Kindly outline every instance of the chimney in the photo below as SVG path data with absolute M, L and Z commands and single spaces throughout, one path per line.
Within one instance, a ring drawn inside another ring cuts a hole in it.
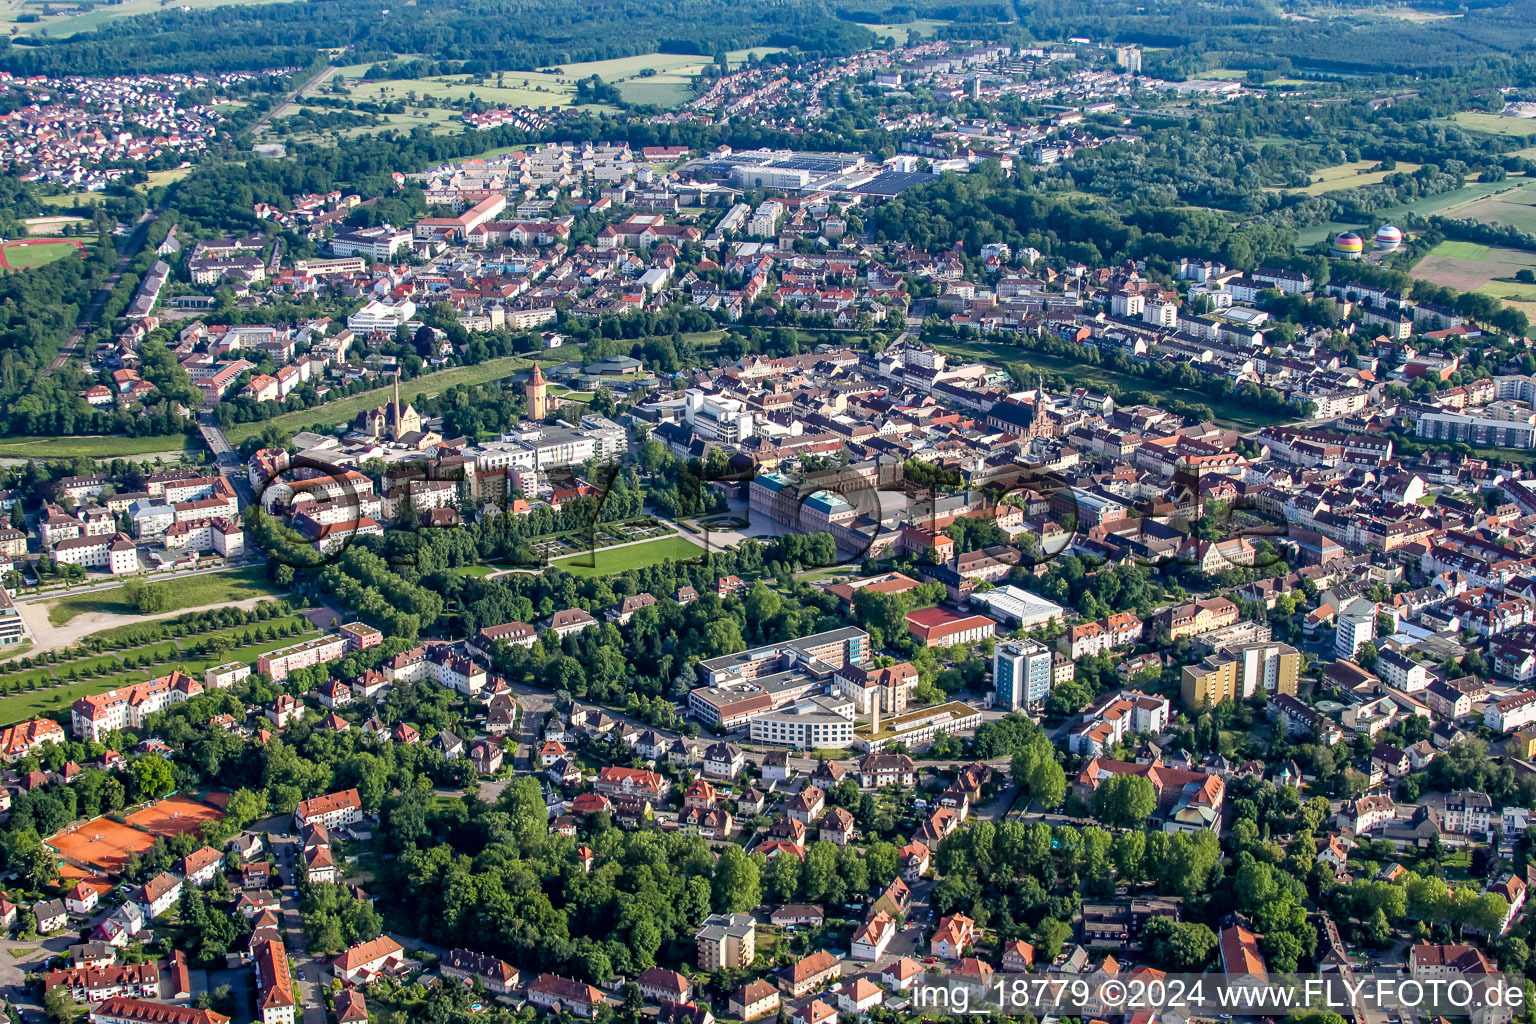
M 871 739 L 880 732 L 881 695 L 878 690 L 873 696 L 870 717 Z

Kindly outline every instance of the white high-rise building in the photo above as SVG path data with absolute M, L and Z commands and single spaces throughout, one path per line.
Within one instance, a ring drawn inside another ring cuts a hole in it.
M 1339 612 L 1337 619 L 1335 654 L 1339 658 L 1351 661 L 1355 659 L 1361 646 L 1375 638 L 1377 607 L 1375 603 L 1362 598 L 1357 598 Z
M 1011 641 L 997 645 L 994 652 L 994 686 L 997 702 L 1010 711 L 1037 705 L 1049 695 L 1052 682 L 1052 651 L 1037 641 L 1025 639 Z

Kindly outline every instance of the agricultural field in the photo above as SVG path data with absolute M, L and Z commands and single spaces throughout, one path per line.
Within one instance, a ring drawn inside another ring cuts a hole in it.
M 1397 221 L 1409 212 L 1426 216 L 1434 214 L 1456 217 L 1462 217 L 1464 209 L 1496 193 L 1509 189 L 1512 184 L 1508 181 L 1495 182 L 1475 182 L 1458 189 L 1385 208 L 1374 213 L 1374 217 L 1386 222 Z M 1330 235 L 1347 230 L 1362 231 L 1366 225 L 1334 221 L 1312 226 L 1298 231 L 1298 246 L 1305 247 L 1325 240 Z
M 1479 223 L 1509 226 L 1524 232 L 1536 233 L 1536 180 L 1520 180 L 1505 190 L 1459 208 L 1455 212 L 1456 217 L 1475 221 Z
M 1355 13 L 1364 16 L 1372 16 L 1420 24 L 1463 17 L 1463 15 L 1436 11 L 1428 11 L 1405 7 L 1381 7 L 1361 10 Z
M 1392 174 L 1401 173 L 1408 174 L 1417 170 L 1420 165 L 1412 163 L 1399 163 L 1393 171 L 1371 170 L 1377 166 L 1377 161 L 1361 160 L 1325 167 L 1313 172 L 1311 183 L 1304 189 L 1289 190 L 1280 188 L 1273 188 L 1268 191 L 1299 191 L 1311 195 L 1318 195 L 1341 190 L 1377 184 Z
M 474 99 L 501 106 L 561 109 L 574 105 L 577 80 L 595 75 L 618 88 L 626 102 L 674 107 L 692 97 L 692 79 L 710 63 L 709 58 L 697 54 L 651 54 L 559 66 L 541 71 L 511 71 L 479 78 L 468 75 L 443 75 L 430 78 L 371 80 L 364 77 L 373 64 L 341 66 L 333 77 L 305 93 L 307 97 L 344 96 L 358 102 L 403 103 L 405 113 L 384 115 L 382 125 L 347 128 L 322 137 L 306 134 L 297 137 L 298 141 L 327 142 L 335 135 L 350 137 L 387 130 L 409 131 L 422 127 L 437 134 L 459 131 L 456 106 L 430 106 L 415 101 L 426 99 L 450 105 Z M 727 52 L 729 65 L 738 67 L 750 57 L 779 52 L 777 47 L 761 47 Z M 300 106 L 290 113 L 325 114 L 323 108 Z M 600 112 L 615 112 L 611 106 L 596 103 L 588 108 Z M 505 151 L 492 151 L 482 155 L 487 158 Z
M 707 553 L 704 548 L 683 537 L 674 536 L 591 553 L 584 553 L 556 560 L 553 565 L 575 575 L 592 576 L 607 576 L 660 563 L 669 560 L 681 560 L 699 557 Z
M 1449 241 L 1440 244 L 1412 269 L 1413 276 L 1440 285 L 1463 291 L 1473 291 L 1499 298 L 1512 307 L 1536 317 L 1536 285 L 1523 284 L 1513 279 L 1522 268 L 1536 270 L 1536 254 L 1510 249 Z
M 280 592 L 266 580 L 264 570 L 253 568 L 178 578 L 168 589 L 171 605 L 166 612 L 215 603 L 232 603 L 251 598 L 273 595 Z M 71 595 L 47 603 L 49 620 L 52 625 L 62 626 L 80 614 L 97 613 L 137 615 L 138 609 L 129 602 L 122 587 L 109 590 Z
M 1476 260 L 1482 260 L 1488 256 L 1490 247 L 1476 243 L 1463 241 L 1447 240 L 1439 244 L 1431 251 L 1431 255 L 1451 257 L 1459 259 Z
M 1460 112 L 1452 116 L 1451 122 L 1463 128 L 1491 134 L 1521 137 L 1536 135 L 1536 119 L 1532 119 L 1475 111 L 1471 112 Z
M 335 94 L 338 82 L 353 100 L 384 103 L 402 101 L 410 108 L 414 96 L 449 101 L 477 99 L 497 105 L 560 108 L 572 105 L 575 89 L 574 80 L 531 72 L 511 72 L 477 81 L 468 75 L 452 75 L 423 79 L 370 80 L 338 74 L 317 91 L 318 95 Z

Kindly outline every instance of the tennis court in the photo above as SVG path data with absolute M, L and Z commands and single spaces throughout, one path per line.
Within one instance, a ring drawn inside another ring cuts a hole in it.
M 197 800 L 181 795 L 175 795 L 128 815 L 126 819 L 129 824 L 152 834 L 167 836 L 195 832 L 206 822 L 222 819 L 222 812 Z
M 95 869 L 105 874 L 121 874 L 132 854 L 143 854 L 152 846 L 155 836 L 104 817 L 98 817 L 49 838 L 45 842 L 67 860 L 77 865 Z

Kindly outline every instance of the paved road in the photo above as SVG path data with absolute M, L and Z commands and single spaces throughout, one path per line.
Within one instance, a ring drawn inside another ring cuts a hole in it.
M 287 936 L 287 946 L 292 967 L 299 977 L 298 996 L 302 1007 L 304 1024 L 327 1024 L 322 992 L 326 960 L 311 955 L 303 932 L 297 890 L 297 860 L 300 852 L 298 838 L 290 832 L 268 831 L 277 866 L 277 871 L 282 884 L 279 891 L 281 916 Z
M 94 329 L 103 309 L 111 294 L 142 245 L 149 229 L 159 215 L 159 209 L 145 212 L 133 230 L 126 238 L 120 250 L 119 260 L 90 305 L 78 320 L 61 351 L 43 372 L 43 376 L 49 376 L 78 354 L 77 349 L 87 333 Z
M 242 509 L 255 501 L 257 496 L 250 482 L 248 473 L 237 451 L 217 423 L 212 411 L 203 411 L 198 417 L 201 436 L 212 454 L 219 475 L 225 478 L 235 490 Z
M 64 931 L 43 939 L 17 940 L 7 937 L 0 938 L 0 995 L 24 1013 L 26 1021 L 39 1021 L 43 1019 L 40 1001 L 25 987 L 24 978 L 27 973 L 39 972 L 50 958 L 66 954 L 68 947 L 82 941 L 81 932 L 93 928 L 118 908 L 112 904 L 85 920 L 72 916 Z
M 289 96 L 251 126 L 250 133 L 252 137 L 259 135 L 274 120 L 289 113 L 294 106 L 296 100 L 311 88 L 321 86 L 340 69 L 332 65 L 320 70 L 292 92 Z

